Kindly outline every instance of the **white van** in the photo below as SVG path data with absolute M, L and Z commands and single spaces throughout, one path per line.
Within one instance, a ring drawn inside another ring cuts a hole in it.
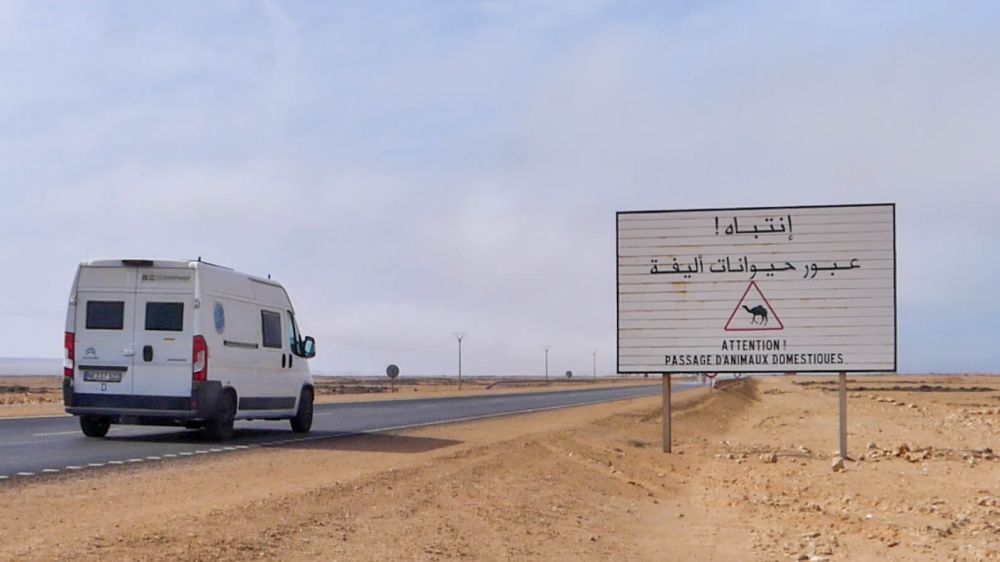
M 312 423 L 314 388 L 306 359 L 316 355 L 313 337 L 301 337 L 286 290 L 278 283 L 201 261 L 124 260 L 86 261 L 79 266 L 71 291 L 66 321 L 63 396 L 67 413 L 79 416 L 82 432 L 89 437 L 105 437 L 111 424 L 177 425 L 205 429 L 211 439 L 224 441 L 232 436 L 234 419 L 289 419 L 294 432 L 308 432 Z

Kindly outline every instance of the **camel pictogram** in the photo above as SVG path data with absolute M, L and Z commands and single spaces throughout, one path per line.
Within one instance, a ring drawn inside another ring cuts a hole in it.
M 743 305 L 743 307 L 748 313 L 752 314 L 751 324 L 756 324 L 767 325 L 768 321 L 768 310 L 762 305 L 758 305 L 752 308 Z
M 724 328 L 725 332 L 736 332 L 779 331 L 784 329 L 784 325 L 778 313 L 755 281 L 751 280 L 738 302 L 734 307 Z M 741 309 L 751 316 L 745 316 Z

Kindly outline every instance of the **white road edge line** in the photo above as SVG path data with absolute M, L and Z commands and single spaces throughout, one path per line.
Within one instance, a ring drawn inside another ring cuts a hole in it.
M 51 432 L 43 433 L 38 433 L 31 435 L 34 437 L 61 436 L 62 435 L 77 435 L 82 433 L 78 430 L 74 430 L 72 431 Z
M 362 433 L 378 433 L 402 429 L 407 429 L 466 422 L 514 415 L 525 414 L 563 409 L 574 407 L 605 403 L 625 399 L 638 398 L 636 397 L 621 398 L 623 399 L 590 401 L 572 404 L 552 406 L 481 415 L 419 423 L 385 427 L 366 430 Z
M 13 420 L 36 419 L 59 418 L 73 417 L 71 414 L 45 414 L 41 415 L 15 416 L 5 417 L 0 419 L 5 420 Z

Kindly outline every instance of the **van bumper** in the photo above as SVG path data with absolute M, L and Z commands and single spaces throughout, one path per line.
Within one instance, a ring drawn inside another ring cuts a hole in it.
M 208 419 L 216 410 L 216 405 L 222 390 L 220 381 L 195 381 L 190 396 L 151 396 L 141 395 L 77 393 L 72 389 L 72 379 L 65 379 L 63 390 L 64 404 L 67 413 L 75 415 L 95 415 L 115 417 L 161 418 L 165 420 L 189 420 Z

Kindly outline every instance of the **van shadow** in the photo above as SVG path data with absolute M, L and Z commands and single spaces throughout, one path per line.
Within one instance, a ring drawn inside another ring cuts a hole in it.
M 263 448 L 292 448 L 300 450 L 329 450 L 369 452 L 407 453 L 411 454 L 427 452 L 461 444 L 458 440 L 379 433 L 363 433 L 328 431 L 314 431 L 304 435 L 291 434 L 288 430 L 252 429 L 241 428 L 236 430 L 232 440 L 225 442 L 217 442 L 209 440 L 202 431 L 190 430 L 138 435 L 107 436 L 106 441 L 125 443 L 133 442 L 142 443 L 158 443 L 217 448 L 240 446 L 249 446 Z

